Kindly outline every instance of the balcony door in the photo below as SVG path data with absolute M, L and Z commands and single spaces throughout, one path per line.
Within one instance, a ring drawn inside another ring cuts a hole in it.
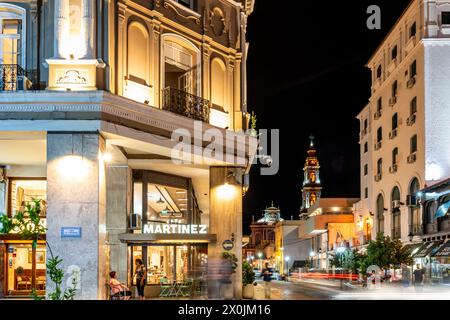
M 22 30 L 25 30 L 25 18 L 26 14 L 24 9 L 13 5 L 2 3 L 4 4 L 0 4 L 0 64 L 4 65 L 17 64 L 24 68 L 25 68 L 25 57 L 23 53 L 25 48 L 25 38 Z

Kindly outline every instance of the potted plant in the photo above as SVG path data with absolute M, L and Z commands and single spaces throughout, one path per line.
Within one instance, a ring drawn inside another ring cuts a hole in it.
M 232 274 L 236 272 L 238 258 L 233 253 L 227 252 L 223 252 L 222 259 L 224 260 L 225 266 L 221 283 L 220 290 L 220 296 L 227 300 L 231 300 L 234 296 L 234 292 L 232 283 L 231 278 Z
M 254 297 L 254 286 L 256 285 L 255 278 L 255 273 L 254 273 L 252 265 L 246 261 L 244 261 L 242 269 L 243 267 L 243 298 L 246 299 L 253 299 Z
M 256 124 L 257 120 L 256 115 L 253 110 L 250 118 L 250 127 L 251 125 L 250 134 L 251 136 L 256 137 L 258 136 L 258 133 L 256 129 Z

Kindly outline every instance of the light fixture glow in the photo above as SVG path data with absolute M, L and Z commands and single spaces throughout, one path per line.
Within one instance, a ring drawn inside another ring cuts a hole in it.
M 109 153 L 103 153 L 102 156 L 103 161 L 106 162 L 111 162 L 112 160 L 112 155 Z
M 227 183 L 226 183 L 222 185 L 220 185 L 217 189 L 217 193 L 219 197 L 225 200 L 228 200 L 233 199 L 233 198 L 235 194 L 235 188 L 231 185 Z
M 310 251 L 309 256 L 310 254 L 310 258 L 311 257 L 315 256 L 315 252 L 314 251 Z

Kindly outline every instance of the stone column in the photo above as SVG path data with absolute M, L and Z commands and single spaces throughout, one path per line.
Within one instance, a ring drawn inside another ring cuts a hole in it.
M 78 267 L 81 272 L 81 277 L 75 299 L 104 299 L 106 291 L 108 252 L 105 242 L 106 231 L 105 206 L 106 201 L 105 182 L 105 165 L 99 156 L 105 149 L 104 139 L 97 133 L 67 133 L 62 134 L 49 132 L 47 136 L 47 195 L 48 199 L 47 222 L 47 240 L 54 256 L 57 256 L 63 260 L 61 266 L 64 270 L 63 289 L 67 288 L 68 270 Z M 61 227 L 81 227 L 81 236 L 70 238 L 61 236 Z M 47 293 L 54 290 L 51 280 L 47 276 Z
M 55 0 L 55 13 L 54 18 L 55 16 L 54 33 L 54 58 L 63 58 L 65 54 L 64 50 L 68 47 L 66 42 L 69 36 L 69 26 L 70 28 L 69 19 L 69 0 Z
M 127 275 L 127 245 L 118 241 L 118 235 L 127 232 L 127 219 L 128 215 L 131 211 L 131 170 L 127 165 L 121 166 L 108 166 L 106 170 L 106 187 L 107 191 L 106 202 L 106 229 L 108 234 L 110 251 L 110 267 L 109 271 L 117 271 L 116 278 L 121 282 L 126 283 L 128 278 Z
M 232 277 L 234 292 L 234 299 L 242 299 L 242 187 L 241 182 L 243 170 L 241 168 L 227 167 L 210 167 L 210 218 L 209 233 L 217 235 L 217 242 L 208 245 L 208 259 L 212 261 L 218 261 L 221 257 L 224 250 L 222 245 L 224 240 L 234 240 L 234 246 L 229 252 L 235 254 L 238 260 L 238 266 L 235 273 Z M 224 188 L 224 185 L 228 180 L 229 184 Z M 208 270 L 209 273 L 215 270 Z M 235 178 L 231 177 L 235 174 Z
M 85 45 L 84 52 L 84 56 L 81 58 L 87 59 L 91 59 L 95 58 L 94 54 L 94 43 L 95 39 L 94 32 L 94 9 L 93 0 L 82 0 L 81 5 L 82 14 L 81 19 L 81 37 L 84 41 L 83 42 L 84 47 Z
M 118 15 L 117 20 L 118 18 L 118 24 L 117 47 L 118 48 L 117 55 L 117 95 L 123 95 L 124 83 L 124 78 L 126 74 L 126 48 L 127 40 L 126 33 L 127 35 L 126 24 L 127 26 L 126 10 L 127 6 L 121 2 L 118 2 L 117 5 Z

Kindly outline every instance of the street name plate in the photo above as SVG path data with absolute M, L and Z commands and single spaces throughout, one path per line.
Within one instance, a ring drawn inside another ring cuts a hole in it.
M 61 230 L 61 238 L 81 238 L 82 228 L 80 227 L 62 227 Z

